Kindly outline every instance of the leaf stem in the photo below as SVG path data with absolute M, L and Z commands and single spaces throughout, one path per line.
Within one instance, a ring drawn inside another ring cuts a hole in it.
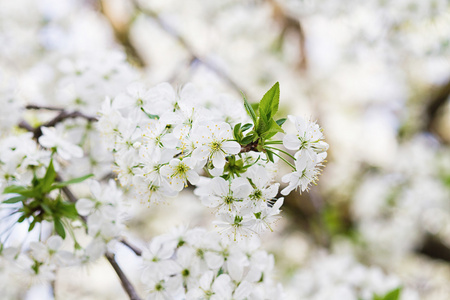
M 272 150 L 276 150 L 281 152 L 290 157 L 294 160 L 296 160 L 294 156 L 293 156 L 289 153 L 285 151 L 274 147 L 266 146 L 264 147 Z
M 293 165 L 284 158 L 278 154 L 272 151 L 271 152 L 282 160 L 287 164 L 295 171 L 296 169 L 294 165 Z

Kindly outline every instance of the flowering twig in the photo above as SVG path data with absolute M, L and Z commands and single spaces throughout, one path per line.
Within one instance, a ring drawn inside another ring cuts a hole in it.
M 113 267 L 121 281 L 123 287 L 129 296 L 131 300 L 140 300 L 140 298 L 137 294 L 133 286 L 124 273 L 120 268 L 115 259 L 114 254 L 106 251 L 105 256 L 110 263 Z M 77 199 L 73 193 L 68 186 L 61 187 L 61 190 L 71 203 L 77 203 Z M 127 242 L 123 237 L 120 241 L 121 242 L 135 253 L 140 256 L 143 252 L 141 250 Z M 18 126 L 36 134 L 36 129 L 40 129 L 40 127 L 34 128 L 26 122 L 22 121 Z M 56 180 L 61 182 L 63 181 L 60 175 L 56 173 Z M 80 216 L 80 217 L 86 223 L 86 217 Z

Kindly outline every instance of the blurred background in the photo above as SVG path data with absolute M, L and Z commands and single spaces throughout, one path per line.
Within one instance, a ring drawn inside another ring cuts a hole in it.
M 274 232 L 262 237 L 263 248 L 275 254 L 277 275 L 291 299 L 345 299 L 313 295 L 312 289 L 320 289 L 318 282 L 324 282 L 327 288 L 348 284 L 355 279 L 343 279 L 352 265 L 364 266 L 372 285 L 381 282 L 381 272 L 404 287 L 403 299 L 450 299 L 450 70 L 450 2 L 446 0 L 339 0 L 244 0 L 238 1 L 176 0 L 83 0 L 0 0 L 0 103 L 12 109 L 0 109 L 1 124 L 17 125 L 23 105 L 33 104 L 69 107 L 94 115 L 107 95 L 113 97 L 125 89 L 128 83 L 139 79 L 151 86 L 167 81 L 178 87 L 190 81 L 206 92 L 221 91 L 239 99 L 241 90 L 254 103 L 278 80 L 281 88 L 280 115 L 293 114 L 316 120 L 324 130 L 326 140 L 330 145 L 326 166 L 318 184 L 308 193 L 291 195 L 285 200 L 283 216 Z M 143 209 L 138 203 L 128 223 L 133 238 L 148 240 L 176 225 L 210 226 L 212 216 L 188 190 L 168 205 Z M 56 287 L 60 299 L 127 299 L 106 260 L 88 268 L 60 270 Z M 132 279 L 139 266 L 127 249 L 122 249 L 118 259 Z M 21 294 L 30 299 L 43 299 L 48 287 L 36 285 L 31 292 Z M 109 172 L 110 161 L 105 161 L 104 172 Z M 90 76 L 77 77 L 80 70 Z

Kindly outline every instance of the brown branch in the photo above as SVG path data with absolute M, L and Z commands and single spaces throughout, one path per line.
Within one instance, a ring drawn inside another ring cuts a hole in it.
M 98 1 L 100 10 L 109 22 L 114 32 L 115 37 L 118 43 L 122 45 L 126 53 L 129 60 L 132 64 L 136 65 L 141 68 L 146 66 L 145 60 L 141 56 L 138 51 L 133 44 L 130 38 L 130 29 L 132 24 L 134 20 L 132 19 L 126 24 L 121 24 L 113 19 L 110 13 L 108 12 L 107 5 L 104 4 L 109 1 L 102 0 Z
M 137 256 L 141 256 L 142 254 L 142 250 L 131 244 L 124 238 L 120 238 L 119 241 L 124 245 L 133 251 Z
M 34 128 L 29 124 L 25 121 L 21 121 L 18 126 L 28 131 L 32 132 L 35 139 L 37 140 L 42 134 L 41 127 L 53 127 L 59 123 L 67 119 L 76 118 L 81 118 L 85 119 L 90 122 L 95 122 L 99 120 L 93 116 L 86 115 L 78 111 L 68 112 L 61 108 L 44 106 L 32 105 L 27 105 L 25 109 L 32 109 L 37 110 L 39 109 L 55 111 L 59 111 L 59 113 L 56 117 L 49 121 L 35 128 Z
M 107 252 L 106 251 L 105 256 L 117 274 L 121 282 L 122 286 L 128 295 L 130 299 L 131 300 L 140 300 L 140 298 L 136 292 L 133 286 L 125 274 L 120 267 L 115 259 L 115 255 L 113 253 Z
M 425 129 L 429 131 L 433 131 L 434 122 L 438 116 L 441 109 L 447 102 L 450 95 L 450 79 L 444 84 L 436 89 L 434 93 L 427 102 L 427 105 L 425 110 L 426 114 L 426 120 L 424 125 Z
M 25 108 L 29 110 L 44 110 L 57 111 L 61 111 L 65 110 L 63 108 L 48 106 L 43 106 L 39 105 L 30 104 L 25 106 Z
M 137 0 L 132 0 L 132 1 L 137 9 L 148 17 L 154 20 L 159 26 L 163 30 L 171 36 L 190 54 L 189 65 L 191 65 L 197 61 L 215 73 L 221 78 L 226 81 L 229 85 L 239 93 L 243 92 L 244 90 L 241 86 L 234 81 L 226 72 L 217 66 L 210 60 L 199 55 L 187 41 L 172 27 L 161 18 L 159 17 L 157 13 L 148 8 L 145 8 L 140 5 Z
M 298 68 L 302 70 L 306 70 L 307 66 L 307 60 L 305 42 L 305 33 L 301 22 L 297 19 L 287 14 L 282 7 L 278 4 L 276 0 L 268 0 L 268 1 L 272 7 L 273 17 L 277 22 L 281 24 L 282 28 L 280 35 L 281 40 L 283 40 L 288 32 L 291 31 L 297 34 L 299 40 L 300 54 L 299 52 L 300 57 L 299 61 Z

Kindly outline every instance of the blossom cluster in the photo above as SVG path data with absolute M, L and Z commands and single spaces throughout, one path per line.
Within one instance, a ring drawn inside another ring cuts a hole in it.
M 284 299 L 284 294 L 281 285 L 275 283 L 273 276 L 274 259 L 272 255 L 259 249 L 259 239 L 254 239 L 238 244 L 225 241 L 217 233 L 209 232 L 199 228 L 189 229 L 181 227 L 176 229 L 171 233 L 155 237 L 143 253 L 143 269 L 141 279 L 147 291 L 147 299 L 216 299 L 257 300 L 270 299 Z
M 404 287 L 399 279 L 395 275 L 385 274 L 382 269 L 375 267 L 368 267 L 356 261 L 354 257 L 342 254 L 327 254 L 322 252 L 317 254 L 308 264 L 299 270 L 293 278 L 291 288 L 295 290 L 296 299 L 309 300 L 332 299 L 364 300 L 381 299 L 389 299 L 412 300 L 419 299 L 417 292 Z M 341 272 L 345 269 L 345 273 Z
M 216 95 L 198 91 L 191 83 L 176 91 L 169 83 L 162 83 L 148 90 L 143 83 L 136 82 L 127 87 L 127 92 L 106 100 L 102 107 L 98 127 L 115 156 L 115 170 L 122 185 L 131 189 L 141 202 L 157 203 L 164 202 L 167 197 L 175 196 L 190 184 L 196 187 L 194 193 L 199 196 L 204 205 L 214 209 L 218 219 L 215 224 L 221 228 L 223 232 L 235 239 L 268 230 L 278 217 L 284 198 L 277 198 L 279 186 L 275 181 L 277 173 L 277 162 L 281 159 L 293 168 L 292 172 L 283 176 L 282 180 L 290 184 L 280 193 L 287 196 L 293 189 L 307 190 L 311 183 L 315 183 L 328 148 L 321 130 L 315 122 L 307 121 L 300 117 L 289 116 L 296 129 L 295 134 L 286 134 L 282 142 L 269 139 L 279 132 L 284 132 L 281 126 L 285 119 L 278 123 L 268 121 L 275 113 L 266 108 L 271 100 L 278 109 L 278 97 L 268 95 L 271 91 L 280 93 L 277 84 L 265 95 L 259 106 L 259 120 L 249 104 L 246 108 L 250 116 L 245 112 L 244 105 L 226 95 Z M 294 156 L 284 150 L 272 146 L 282 143 L 286 149 L 296 151 Z M 295 167 L 281 155 L 295 160 Z

